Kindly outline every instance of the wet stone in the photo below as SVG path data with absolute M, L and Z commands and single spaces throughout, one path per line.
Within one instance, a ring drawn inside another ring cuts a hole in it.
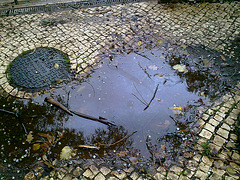
M 126 173 L 123 171 L 120 172 L 116 171 L 112 171 L 112 174 L 116 176 L 116 177 L 120 179 L 124 179 L 126 177 Z
M 156 173 L 153 177 L 154 179 L 159 180 L 166 178 L 161 174 L 159 173 Z M 131 178 L 132 178 L 132 177 L 131 176 Z M 134 179 L 133 178 L 133 180 L 134 180 Z
M 88 178 L 93 178 L 94 176 L 94 174 L 88 169 L 83 173 L 83 177 L 84 176 Z
M 215 144 L 221 147 L 226 141 L 225 139 L 217 135 L 217 137 L 216 135 L 213 141 Z
M 203 137 L 207 139 L 210 139 L 212 135 L 212 133 L 207 130 L 203 129 L 199 135 L 199 136 Z
M 105 176 L 111 172 L 111 170 L 105 167 L 102 167 L 100 170 Z
M 167 179 L 173 180 L 174 179 L 178 179 L 179 177 L 179 176 L 173 173 L 169 172 L 167 176 Z
M 100 173 L 93 179 L 96 180 L 105 180 L 106 179 L 102 173 Z
M 216 126 L 220 123 L 219 122 L 213 119 L 210 119 L 209 122 L 211 124 L 214 126 Z
M 221 128 L 219 128 L 217 132 L 217 134 L 225 138 L 226 139 L 228 139 L 229 131 L 225 130 Z
M 202 179 L 200 180 L 205 180 L 207 177 L 208 176 L 207 173 L 200 170 L 198 170 L 195 175 L 195 177 Z
M 129 176 L 134 180 L 135 180 L 139 177 L 137 173 L 135 172 L 134 172 Z
M 215 128 L 215 127 L 208 123 L 203 127 L 206 129 L 211 132 L 214 132 Z

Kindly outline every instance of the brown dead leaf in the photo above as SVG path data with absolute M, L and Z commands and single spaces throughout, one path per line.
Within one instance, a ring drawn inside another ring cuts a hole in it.
M 165 148 L 165 145 L 161 145 L 161 150 L 165 150 L 166 146 Z
M 123 157 L 127 156 L 127 155 L 129 151 L 120 151 L 119 155 L 118 153 L 119 157 Z

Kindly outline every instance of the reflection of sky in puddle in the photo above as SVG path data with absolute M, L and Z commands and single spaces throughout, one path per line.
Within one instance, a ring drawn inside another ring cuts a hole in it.
M 184 107 L 189 101 L 190 105 L 194 101 L 200 98 L 196 95 L 187 91 L 186 82 L 180 79 L 162 57 L 162 52 L 158 50 L 159 51 L 146 52 L 145 55 L 152 60 L 151 61 L 143 57 L 133 53 L 125 56 L 116 57 L 111 63 L 104 61 L 100 68 L 96 70 L 88 80 L 80 85 L 76 85 L 73 89 L 67 86 L 65 88 L 65 92 L 70 91 L 69 108 L 72 110 L 87 114 L 96 117 L 101 116 L 106 118 L 110 121 L 114 121 L 116 125 L 120 125 L 130 132 L 135 131 L 139 132 L 131 137 L 135 140 L 134 145 L 137 148 L 144 151 L 145 147 L 145 140 L 148 134 L 154 139 L 173 131 L 176 129 L 173 121 L 169 116 L 175 116 L 174 115 L 171 109 L 174 105 Z M 93 134 L 96 128 L 104 128 L 106 126 L 96 122 L 73 116 L 64 124 L 65 127 L 77 129 L 78 130 L 84 132 L 85 136 Z M 148 109 L 144 111 L 145 105 L 138 100 L 133 94 L 141 98 L 137 91 L 139 91 L 148 104 L 154 93 L 157 84 L 160 84 L 155 98 Z M 64 90 L 57 90 L 53 95 L 63 94 Z M 151 76 L 151 80 L 141 68 L 141 67 L 147 70 L 147 73 Z M 158 69 L 156 70 L 156 65 Z

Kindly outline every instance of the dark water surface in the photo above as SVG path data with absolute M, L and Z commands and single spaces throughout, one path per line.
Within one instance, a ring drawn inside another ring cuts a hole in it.
M 215 76 L 203 71 L 203 72 L 191 70 L 191 66 L 187 63 L 185 72 L 179 72 L 173 69 L 173 65 L 179 64 L 183 65 L 182 57 L 173 55 L 167 56 L 162 50 L 149 50 L 140 55 L 135 53 L 118 56 L 111 61 L 106 59 L 83 82 L 74 81 L 52 91 L 36 97 L 31 101 L 27 100 L 18 100 L 14 98 L 1 99 L 1 108 L 18 114 L 20 119 L 8 114 L 1 113 L 1 160 L 5 167 L 13 167 L 11 164 L 22 166 L 31 164 L 36 161 L 41 159 L 43 154 L 47 154 L 50 159 L 59 158 L 59 154 L 64 146 L 68 146 L 77 149 L 77 157 L 91 158 L 100 157 L 113 157 L 117 153 L 129 150 L 142 155 L 146 157 L 150 156 L 149 150 L 146 145 L 146 139 L 152 139 L 155 144 L 167 134 L 173 133 L 180 128 L 176 124 L 176 120 L 184 122 L 194 120 L 194 116 L 197 108 L 210 101 L 208 98 L 208 90 L 212 85 Z M 47 96 L 51 96 L 71 110 L 79 112 L 96 117 L 103 117 L 116 124 L 116 127 L 108 127 L 101 123 L 81 118 L 75 115 L 71 116 L 43 101 Z M 138 131 L 127 140 L 107 149 L 100 149 L 100 151 L 86 151 L 78 149 L 77 146 L 83 144 L 91 145 L 110 144 L 117 141 L 133 131 Z M 49 145 L 48 151 L 45 151 L 43 147 L 33 152 L 33 144 L 37 142 L 41 144 L 47 139 L 38 134 L 43 133 L 56 137 L 59 132 L 63 132 L 63 137 L 59 140 Z M 26 135 L 31 131 L 34 139 L 30 142 L 26 142 Z M 151 99 L 153 99 L 148 108 L 144 110 Z M 22 124 L 26 127 L 27 133 L 25 133 Z

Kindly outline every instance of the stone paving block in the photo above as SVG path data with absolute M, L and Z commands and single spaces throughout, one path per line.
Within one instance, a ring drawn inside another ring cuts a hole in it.
M 105 180 L 106 179 L 104 175 L 101 173 L 100 173 L 93 179 L 96 180 Z
M 213 160 L 214 159 L 210 159 L 206 156 L 203 156 L 202 158 L 202 162 L 209 166 L 212 166 Z
M 210 167 L 210 166 L 202 162 L 199 164 L 199 169 L 206 173 L 207 173 Z
M 111 170 L 110 169 L 106 167 L 103 167 L 99 170 L 104 174 L 102 175 L 106 175 L 105 176 L 111 172 Z
M 97 175 L 95 174 L 99 173 L 99 171 L 97 167 L 93 165 L 92 164 L 89 168 L 94 175 Z
M 216 127 L 217 125 L 218 127 L 219 122 L 212 118 L 211 118 L 208 123 L 209 123 Z
M 136 172 L 134 172 L 129 176 L 133 179 L 131 180 L 136 180 L 139 176 Z
M 227 140 L 223 138 L 217 135 L 216 135 L 213 141 L 215 144 L 221 147 L 226 141 Z
M 231 112 L 229 115 L 229 117 L 235 120 L 236 118 L 237 120 L 237 115 L 235 113 Z
M 83 177 L 84 175 L 87 179 L 88 178 L 92 179 L 94 176 L 95 175 L 91 172 L 92 171 L 88 169 L 84 171 L 86 172 L 83 173 Z
M 211 132 L 214 132 L 215 131 L 215 127 L 208 123 L 206 123 L 204 127 L 205 129 Z
M 124 171 L 119 171 L 121 172 L 116 171 L 112 171 L 111 173 L 116 176 L 116 177 L 120 179 L 124 179 L 127 175 Z
M 225 119 L 225 121 L 229 126 L 230 124 L 230 126 L 234 124 L 235 122 L 231 117 L 227 117 L 229 118 Z
M 156 180 L 161 180 L 165 179 L 165 176 L 161 175 L 163 174 L 157 173 L 152 177 Z
M 201 133 L 198 135 L 207 139 L 210 139 L 212 135 L 213 134 L 209 131 L 205 129 L 202 129 Z
M 214 119 L 220 122 L 223 120 L 223 117 L 219 116 L 220 115 L 216 115 L 215 114 Z
M 167 176 L 167 179 L 171 180 L 176 179 L 180 178 L 179 177 L 179 176 L 171 172 L 169 172 Z
M 220 127 L 228 131 L 230 131 L 231 127 L 230 129 L 230 126 L 225 123 L 222 123 L 224 124 Z
M 228 139 L 229 131 L 225 130 L 226 129 L 219 128 L 217 132 L 217 134 L 221 136 L 226 139 Z
M 177 166 L 172 166 L 169 170 L 174 172 L 175 174 L 180 175 L 180 174 L 183 170 L 183 169 Z
M 198 170 L 194 176 L 202 180 L 205 180 L 207 178 L 208 174 L 207 173 L 200 170 Z
M 232 141 L 237 141 L 238 138 L 236 134 L 231 134 L 230 137 L 230 139 L 234 140 Z

